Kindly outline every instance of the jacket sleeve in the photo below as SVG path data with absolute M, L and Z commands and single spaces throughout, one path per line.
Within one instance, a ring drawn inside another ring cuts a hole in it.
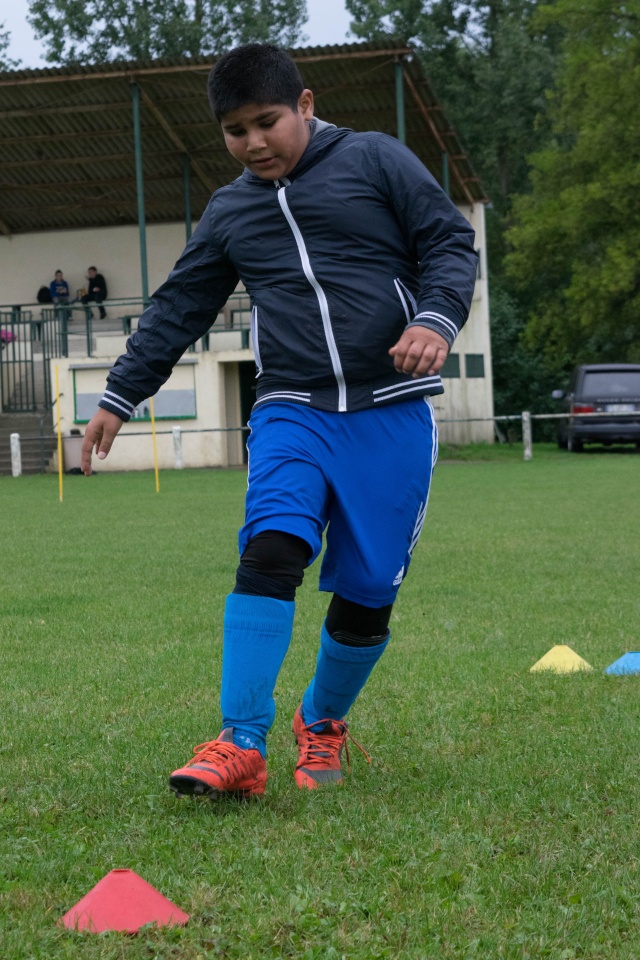
M 452 344 L 468 317 L 476 280 L 478 255 L 474 248 L 475 231 L 413 152 L 391 137 L 383 136 L 377 140 L 377 154 L 380 182 L 404 231 L 419 264 L 419 290 L 415 315 L 409 326 L 416 324 L 433 329 Z
M 214 195 L 183 253 L 167 279 L 153 295 L 149 306 L 140 317 L 137 331 L 127 340 L 126 351 L 116 362 L 108 375 L 105 393 L 99 405 L 124 420 L 129 420 L 136 406 L 157 392 L 169 377 L 174 366 L 188 347 L 207 332 L 238 283 L 238 276 L 232 264 L 220 251 L 214 239 L 211 224 Z

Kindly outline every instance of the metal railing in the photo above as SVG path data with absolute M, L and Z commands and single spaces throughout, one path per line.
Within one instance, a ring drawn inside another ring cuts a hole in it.
M 0 411 L 25 413 L 51 407 L 50 359 L 69 356 L 73 351 L 89 358 L 95 356 L 95 338 L 100 333 L 110 336 L 115 333 L 130 334 L 137 319 L 146 306 L 140 297 L 105 300 L 103 306 L 118 315 L 96 321 L 94 314 L 96 304 L 73 303 L 53 305 L 29 304 L 0 306 L 0 328 L 2 339 L 0 362 Z M 240 334 L 237 348 L 246 349 L 250 347 L 250 300 L 247 294 L 237 293 L 230 297 L 221 314 L 199 341 L 200 351 L 216 350 L 215 334 L 232 333 Z M 195 342 L 188 350 L 195 353 L 197 349 Z
M 187 434 L 224 434 L 239 433 L 246 436 L 250 429 L 247 425 L 236 427 L 227 427 L 189 428 L 174 426 L 166 429 L 125 431 L 119 435 L 118 442 L 130 438 L 172 436 L 175 462 L 175 469 L 183 469 L 184 463 L 182 437 Z M 519 414 L 488 417 L 458 418 L 438 418 L 438 424 L 447 423 L 494 422 L 520 421 L 522 425 L 523 443 L 523 460 L 530 461 L 533 457 L 531 420 L 577 419 L 569 413 L 545 414 L 535 414 L 525 411 Z M 38 443 L 40 458 L 40 472 L 44 472 L 53 448 L 52 437 L 45 435 L 41 419 L 39 437 L 22 437 L 18 434 L 11 434 L 11 448 L 12 472 L 14 476 L 20 476 L 22 472 L 21 461 L 21 444 Z M 579 419 L 610 417 L 611 414 L 595 412 L 591 414 L 581 414 Z M 631 412 L 615 414 L 624 418 L 639 417 L 639 412 Z
M 0 408 L 5 412 L 25 412 L 37 410 L 36 386 L 32 346 L 31 312 L 22 313 L 12 310 L 0 312 L 0 330 L 1 342 L 0 365 Z
M 106 299 L 102 305 L 112 315 L 103 320 L 96 321 L 94 313 L 97 303 L 83 304 L 77 300 L 69 304 L 49 305 L 33 304 L 11 305 L 0 305 L 1 326 L 8 328 L 10 324 L 29 324 L 29 337 L 21 337 L 36 343 L 42 342 L 43 355 L 50 357 L 69 356 L 70 336 L 75 340 L 82 331 L 84 342 L 84 354 L 88 357 L 94 357 L 94 338 L 97 333 L 111 334 L 122 331 L 124 335 L 131 334 L 135 322 L 145 308 L 145 301 L 139 297 Z M 251 305 L 249 296 L 244 293 L 234 293 L 230 297 L 221 314 L 213 318 L 211 327 L 200 339 L 200 347 L 204 352 L 215 348 L 215 341 L 210 340 L 212 335 L 234 332 L 241 333 L 241 348 L 245 349 L 249 347 Z M 196 352 L 195 342 L 188 351 Z
M 449 423 L 468 423 L 491 422 L 495 424 L 501 422 L 513 421 L 520 422 L 522 427 L 523 447 L 523 457 L 526 462 L 532 459 L 532 420 L 568 420 L 569 426 L 574 422 L 579 422 L 592 419 L 640 419 L 640 411 L 621 411 L 613 413 L 606 411 L 574 414 L 570 412 L 533 414 L 528 411 L 524 411 L 518 414 L 508 415 L 495 415 L 491 417 L 453 418 L 437 418 L 438 424 Z

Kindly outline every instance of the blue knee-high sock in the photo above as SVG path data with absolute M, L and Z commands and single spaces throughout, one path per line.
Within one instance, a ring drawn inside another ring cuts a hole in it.
M 314 677 L 305 692 L 302 703 L 302 712 L 306 725 L 325 719 L 343 719 L 355 701 L 377 662 L 386 648 L 388 641 L 372 646 L 364 647 L 351 647 L 339 643 L 331 637 L 323 623 L 321 638 L 321 643 Z
M 227 596 L 225 612 L 221 699 L 223 728 L 234 727 L 234 743 L 240 747 L 257 749 L 266 756 L 266 736 L 275 716 L 273 693 L 277 677 L 288 649 L 292 632 L 295 603 L 266 597 L 235 594 Z

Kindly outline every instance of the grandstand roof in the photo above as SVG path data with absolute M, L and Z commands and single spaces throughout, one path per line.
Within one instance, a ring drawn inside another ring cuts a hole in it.
M 140 93 L 145 208 L 147 223 L 184 220 L 184 156 L 190 158 L 192 215 L 199 218 L 213 190 L 238 177 L 240 167 L 226 151 L 219 127 L 209 112 L 205 79 L 216 58 L 200 57 L 2 72 L 0 76 L 0 231 L 6 235 L 55 229 L 110 226 L 138 222 L 131 85 L 137 83 Z M 396 63 L 403 63 L 406 142 L 441 183 L 443 178 L 443 151 L 448 155 L 450 191 L 456 203 L 486 202 L 482 186 L 434 94 L 417 57 L 405 46 L 382 42 L 292 49 L 306 85 L 315 92 L 317 116 L 356 130 L 379 130 L 397 136 L 396 91 Z

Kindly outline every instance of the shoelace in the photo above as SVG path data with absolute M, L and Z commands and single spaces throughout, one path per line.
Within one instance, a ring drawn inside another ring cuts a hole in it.
M 232 743 L 228 743 L 223 741 L 215 740 L 198 745 L 193 749 L 194 757 L 191 763 L 197 763 L 201 761 L 215 763 L 220 761 L 224 762 L 238 758 L 239 749 Z
M 371 758 L 364 748 L 358 743 L 350 732 L 346 723 L 342 721 L 327 719 L 323 719 L 304 726 L 304 730 L 310 735 L 306 745 L 304 763 L 320 763 L 336 749 L 336 740 L 339 740 L 338 748 L 344 744 L 347 767 L 347 772 L 350 772 L 350 754 L 347 740 L 351 741 L 360 751 L 368 763 L 371 763 Z M 339 729 L 340 733 L 331 733 L 330 729 L 313 732 L 312 727 L 327 725 Z

